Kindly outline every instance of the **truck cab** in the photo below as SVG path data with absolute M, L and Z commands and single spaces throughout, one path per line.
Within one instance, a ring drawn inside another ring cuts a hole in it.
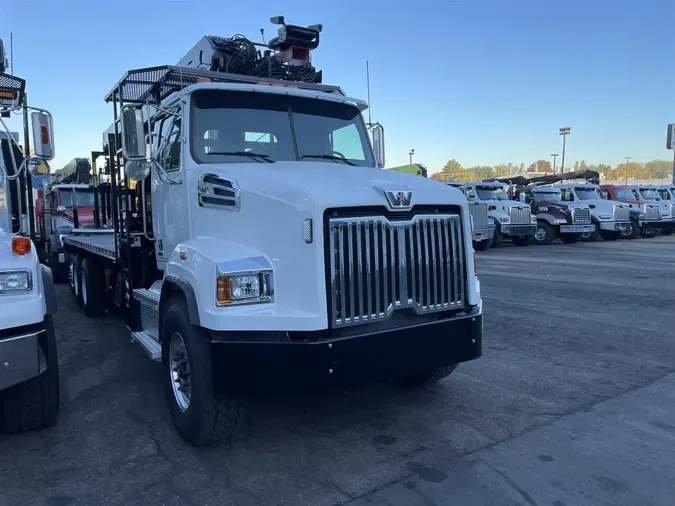
M 641 185 L 633 187 L 633 191 L 636 196 L 659 207 L 661 218 L 661 233 L 665 235 L 671 234 L 675 224 L 675 201 L 670 198 L 663 197 L 671 197 L 670 192 L 665 188 L 652 185 Z
M 639 236 L 646 237 L 654 237 L 654 230 L 662 228 L 662 221 L 658 205 L 640 198 L 636 195 L 631 187 L 624 185 L 603 184 L 599 188 L 599 192 L 602 197 L 608 200 L 621 202 L 630 206 L 630 228 L 625 229 L 621 232 L 623 238 L 633 239 Z
M 493 247 L 499 247 L 505 238 L 511 239 L 516 246 L 527 246 L 533 242 L 533 237 L 537 229 L 536 218 L 532 215 L 530 207 L 524 203 L 510 199 L 506 191 L 507 186 L 505 183 L 480 181 L 466 183 L 461 187 L 468 202 L 476 202 L 488 205 L 488 216 L 495 226 L 494 230 Z
M 584 233 L 594 232 L 595 228 L 592 223 L 590 206 L 582 202 L 563 202 L 561 189 L 555 187 L 539 186 L 533 185 L 518 189 L 518 193 L 523 196 L 525 202 L 529 204 L 533 214 L 537 221 L 537 229 L 534 235 L 534 243 L 544 245 L 551 244 L 556 238 L 560 238 L 564 243 L 575 243 L 579 241 Z
M 57 309 L 51 272 L 48 268 L 40 264 L 33 239 L 32 192 L 31 180 L 49 176 L 49 167 L 47 161 L 52 159 L 54 151 L 51 115 L 45 110 L 29 107 L 25 100 L 25 80 L 0 71 L 0 115 L 4 116 L 13 113 L 21 116 L 25 133 L 32 129 L 32 140 L 27 132 L 23 142 L 25 153 L 20 147 L 18 137 L 9 132 L 4 122 L 0 124 L 0 238 L 0 422 L 10 434 L 47 427 L 55 422 L 59 408 L 59 381 L 57 351 L 52 316 Z M 33 145 L 35 155 L 29 157 L 28 143 Z M 5 60 L 0 40 L 0 63 Z M 27 112 L 32 109 L 30 119 Z
M 604 200 L 598 191 L 599 185 L 587 184 L 565 184 L 556 186 L 561 192 L 563 202 L 572 203 L 581 203 L 587 205 L 591 211 L 591 218 L 595 231 L 581 235 L 583 241 L 593 242 L 599 237 L 609 241 L 618 239 L 630 226 L 630 207 L 626 204 Z
M 489 218 L 488 209 L 488 205 L 474 200 L 468 203 L 472 221 L 473 239 L 473 247 L 478 251 L 484 251 L 491 248 L 493 243 L 494 234 L 496 227 L 493 220 Z M 453 181 L 447 183 L 448 185 L 461 190 L 463 193 L 463 183 Z
M 304 28 L 284 24 L 280 39 L 295 33 L 292 44 L 274 39 L 267 45 L 276 57 L 260 52 L 260 72 L 279 71 L 274 76 L 225 72 L 220 64 L 228 59 L 222 37 L 205 37 L 180 65 L 129 70 L 105 98 L 113 104 L 116 121 L 107 146 L 112 185 L 114 234 L 93 230 L 75 231 L 63 239 L 72 256 L 79 301 L 88 316 L 97 317 L 115 305 L 124 316 L 132 337 L 152 358 L 161 362 L 168 409 L 177 432 L 190 444 L 201 445 L 233 436 L 246 408 L 238 394 L 242 390 L 282 387 L 313 388 L 395 378 L 409 385 L 429 384 L 449 375 L 459 363 L 478 358 L 482 352 L 482 301 L 473 259 L 471 220 L 467 202 L 461 192 L 417 175 L 385 170 L 382 128 L 364 122 L 365 101 L 347 97 L 339 87 L 318 83 L 318 74 L 306 60 L 300 73 L 287 56 L 308 55 L 307 48 L 317 45 L 320 25 Z M 126 207 L 127 180 L 135 181 L 138 204 L 134 213 Z

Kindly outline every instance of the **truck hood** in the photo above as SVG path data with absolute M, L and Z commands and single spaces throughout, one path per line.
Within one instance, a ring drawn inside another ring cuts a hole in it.
M 382 190 L 413 190 L 412 204 L 462 204 L 466 205 L 466 199 L 461 191 L 444 183 L 411 174 L 365 167 L 354 167 L 338 162 L 274 162 L 276 163 L 201 165 L 202 170 L 236 181 L 243 196 L 250 192 L 262 195 L 269 199 L 291 203 L 303 207 L 307 205 L 321 208 L 361 206 L 387 203 Z

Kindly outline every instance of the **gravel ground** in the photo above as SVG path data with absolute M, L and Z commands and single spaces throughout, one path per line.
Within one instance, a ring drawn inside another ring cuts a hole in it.
M 233 445 L 196 449 L 183 444 L 171 427 L 159 379 L 159 365 L 149 361 L 141 348 L 131 343 L 123 323 L 114 318 L 87 319 L 73 303 L 67 286 L 57 286 L 61 306 L 55 320 L 59 342 L 62 379 L 62 409 L 57 425 L 46 430 L 11 437 L 0 432 L 0 505 L 184 504 L 365 505 L 605 505 L 670 505 L 675 494 L 675 301 L 675 236 L 642 240 L 519 248 L 509 245 L 477 255 L 484 302 L 484 357 L 460 366 L 455 373 L 432 388 L 414 391 L 385 383 L 331 393 L 255 398 L 246 428 Z

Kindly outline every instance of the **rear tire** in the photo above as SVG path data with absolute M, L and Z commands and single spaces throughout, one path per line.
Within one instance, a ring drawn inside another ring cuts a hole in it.
M 493 244 L 494 240 L 494 237 L 482 241 L 474 242 L 473 245 L 475 250 L 478 251 L 485 251 L 491 248 Z
M 533 239 L 534 243 L 538 245 L 548 245 L 552 244 L 555 238 L 555 229 L 547 222 L 540 219 L 537 223 L 537 229 L 534 234 Z
M 581 239 L 583 234 L 579 233 L 565 233 L 560 235 L 560 238 L 563 243 L 569 244 L 573 244 L 578 243 Z
M 428 372 L 410 376 L 403 377 L 398 380 L 402 385 L 413 387 L 425 386 L 434 384 L 448 376 L 456 369 L 458 364 L 451 364 L 446 366 L 440 367 Z
M 96 317 L 105 314 L 105 300 L 104 273 L 102 268 L 89 258 L 84 258 L 81 263 L 81 269 L 80 282 L 82 306 L 87 317 Z
M 22 432 L 44 428 L 52 425 L 56 420 L 60 405 L 60 394 L 58 361 L 55 335 L 51 317 L 46 315 L 46 331 L 41 335 L 40 344 L 46 358 L 47 368 L 43 373 L 36 377 L 9 388 L 3 394 L 2 412 L 5 430 L 10 433 Z
M 599 226 L 596 224 L 594 224 L 595 228 L 594 232 L 582 233 L 582 239 L 581 237 L 582 242 L 596 242 L 599 236 Z
M 81 282 L 81 258 L 77 255 L 72 255 L 70 269 L 72 278 L 71 279 L 71 290 L 75 297 L 75 301 L 78 306 L 82 307 Z
M 166 304 L 161 323 L 163 376 L 165 393 L 172 421 L 178 433 L 185 441 L 194 446 L 200 446 L 221 441 L 230 441 L 243 426 L 246 414 L 245 407 L 235 398 L 214 392 L 212 353 L 210 340 L 202 328 L 191 325 L 188 318 L 188 309 L 185 300 L 179 296 L 173 296 Z

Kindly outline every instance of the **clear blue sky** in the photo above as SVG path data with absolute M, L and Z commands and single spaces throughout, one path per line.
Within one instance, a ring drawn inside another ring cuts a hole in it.
M 54 113 L 57 153 L 53 166 L 57 169 L 76 156 L 86 156 L 100 146 L 102 133 L 112 121 L 112 109 L 102 99 L 127 69 L 175 63 L 205 34 L 229 36 L 238 32 L 259 40 L 259 28 L 264 26 L 267 40 L 277 32 L 268 22 L 269 15 L 285 15 L 288 22 L 299 24 L 324 23 L 323 41 L 314 55 L 314 65 L 324 70 L 324 82 L 341 85 L 348 95 L 366 99 L 365 60 L 370 60 L 373 119 L 385 124 L 388 167 L 408 163 L 408 149 L 416 149 L 415 160 L 436 171 L 451 157 L 465 165 L 532 162 L 561 150 L 559 126 L 572 126 L 566 160 L 618 164 L 628 155 L 637 161 L 673 158 L 665 148 L 666 123 L 675 122 L 675 0 L 477 0 L 455 1 L 348 0 L 283 3 L 260 0 L 254 2 L 192 1 L 86 1 L 21 0 L 0 2 L 0 36 L 9 45 L 10 30 L 14 35 L 14 73 L 28 80 L 29 101 Z

